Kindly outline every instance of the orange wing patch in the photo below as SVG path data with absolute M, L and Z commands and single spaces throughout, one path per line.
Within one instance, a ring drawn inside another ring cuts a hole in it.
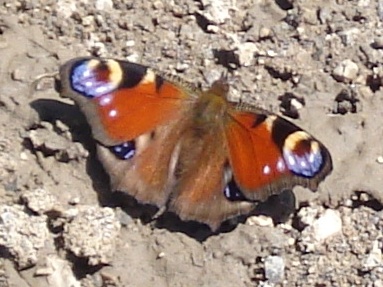
M 157 126 L 175 119 L 179 116 L 179 112 L 182 106 L 182 99 L 185 97 L 184 92 L 177 87 L 166 82 L 157 88 L 154 82 L 143 83 L 131 88 L 125 88 L 117 90 L 108 95 L 102 96 L 96 99 L 99 103 L 98 108 L 101 121 L 109 136 L 118 142 L 128 141 L 133 139 L 140 135 L 148 132 L 152 130 Z
M 277 178 L 284 174 L 289 174 L 288 170 L 283 169 L 280 149 L 276 146 L 271 137 L 271 132 L 266 119 L 257 125 L 257 120 L 261 120 L 261 116 L 245 112 L 241 113 L 239 112 L 232 114 L 233 120 L 226 126 L 227 141 L 230 153 L 230 162 L 232 166 L 235 180 L 242 190 L 246 191 L 255 190 L 259 190 L 273 182 Z

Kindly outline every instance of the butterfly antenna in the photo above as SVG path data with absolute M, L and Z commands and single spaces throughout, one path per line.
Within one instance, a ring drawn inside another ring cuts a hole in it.
M 37 76 L 32 82 L 30 85 L 29 90 L 30 94 L 32 94 L 38 89 L 38 85 L 43 79 L 48 78 L 52 78 L 56 79 L 58 75 L 58 71 L 50 73 L 45 73 Z

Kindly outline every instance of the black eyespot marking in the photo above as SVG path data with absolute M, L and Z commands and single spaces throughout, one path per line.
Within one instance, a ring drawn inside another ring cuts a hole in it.
M 148 68 L 144 66 L 128 62 L 124 62 L 123 61 L 119 62 L 121 68 L 123 72 L 124 73 L 122 82 L 120 85 L 121 88 L 132 88 L 138 85 L 145 76 L 147 72 Z
M 164 83 L 164 79 L 160 76 L 156 75 L 155 79 L 156 89 L 157 93 L 159 91 Z
M 302 130 L 293 124 L 281 118 L 277 117 L 273 122 L 271 133 L 272 133 L 272 138 L 274 143 L 282 150 L 284 146 L 286 138 L 293 133 Z
M 263 123 L 267 118 L 267 116 L 265 115 L 257 115 L 256 119 L 253 124 L 252 127 L 254 128 Z

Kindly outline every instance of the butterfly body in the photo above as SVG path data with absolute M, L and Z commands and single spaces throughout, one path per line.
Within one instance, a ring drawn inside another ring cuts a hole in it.
M 299 184 L 315 190 L 320 182 L 329 174 L 332 168 L 331 156 L 325 147 L 308 133 L 286 120 L 255 107 L 228 102 L 229 87 L 224 79 L 217 80 L 207 92 L 191 88 L 159 76 L 147 67 L 127 62 L 108 59 L 78 58 L 63 65 L 60 70 L 61 93 L 75 101 L 86 116 L 97 144 L 99 158 L 110 176 L 113 189 L 125 191 L 141 202 L 167 208 L 177 214 L 184 220 L 195 220 L 204 223 L 217 230 L 222 221 L 235 216 L 248 213 L 255 207 L 254 201 L 264 200 L 269 196 Z

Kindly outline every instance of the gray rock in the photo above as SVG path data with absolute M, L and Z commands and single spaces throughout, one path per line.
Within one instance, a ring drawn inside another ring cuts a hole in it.
M 25 201 L 28 208 L 39 214 L 43 214 L 48 211 L 52 210 L 57 203 L 57 199 L 48 191 L 42 188 L 38 188 L 34 190 L 29 190 L 23 193 L 21 197 Z
M 96 206 L 80 206 L 77 208 L 78 214 L 74 213 L 75 217 L 68 223 L 64 227 L 64 244 L 66 248 L 77 256 L 87 258 L 90 265 L 95 265 L 109 263 L 110 258 L 113 254 L 117 237 L 121 226 L 112 208 L 104 208 Z
M 38 216 L 31 216 L 25 213 L 22 206 L 16 205 L 12 206 L 0 205 L 0 246 L 5 247 L 13 257 L 20 270 L 26 268 L 33 266 L 37 263 L 38 259 L 39 250 L 47 247 L 49 240 L 52 246 L 53 244 L 53 240 L 50 234 L 46 223 L 48 218 L 44 215 Z

